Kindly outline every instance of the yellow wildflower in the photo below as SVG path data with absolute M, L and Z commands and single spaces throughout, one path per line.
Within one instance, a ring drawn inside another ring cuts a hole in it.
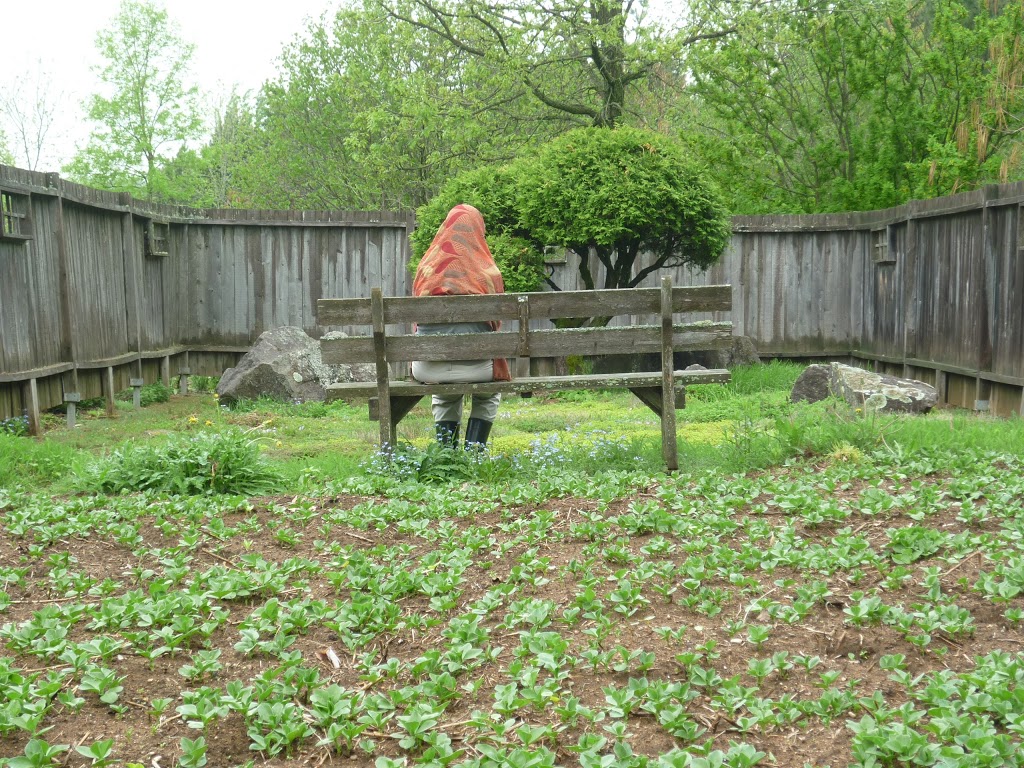
M 196 416 L 192 415 L 188 417 L 188 423 L 190 424 L 194 424 L 198 423 L 198 419 Z
M 206 420 L 205 422 L 205 426 L 213 426 L 213 422 L 210 420 Z

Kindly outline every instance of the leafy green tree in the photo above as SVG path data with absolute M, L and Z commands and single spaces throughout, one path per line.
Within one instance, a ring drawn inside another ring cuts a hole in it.
M 452 180 L 435 199 L 418 210 L 419 227 L 414 235 L 414 256 L 419 258 L 450 207 L 463 201 L 479 207 L 488 228 L 488 242 L 501 253 L 505 262 L 524 270 L 538 260 L 545 246 L 561 246 L 575 254 L 582 283 L 588 288 L 596 287 L 597 264 L 603 266 L 605 288 L 634 287 L 659 269 L 687 264 L 705 268 L 715 263 L 730 240 L 730 222 L 723 200 L 703 169 L 686 156 L 678 142 L 649 130 L 623 127 L 575 129 L 547 143 L 534 154 L 502 168 L 475 170 Z
M 232 93 L 222 105 L 214 110 L 212 118 L 213 130 L 208 143 L 196 149 L 183 146 L 174 157 L 162 163 L 154 177 L 161 198 L 171 202 L 204 208 L 261 207 L 241 198 L 238 187 L 244 176 L 244 170 L 258 168 L 258 161 L 248 155 L 250 138 L 254 132 L 252 108 L 246 95 Z
M 265 85 L 249 111 L 245 127 L 234 140 L 245 150 L 237 153 L 241 162 L 231 166 L 231 181 L 236 199 L 257 207 L 374 208 L 412 208 L 428 200 L 446 180 L 466 167 L 512 159 L 527 145 L 548 139 L 565 126 L 538 113 L 520 87 L 511 88 L 489 67 L 425 32 L 403 25 L 369 2 L 340 10 L 335 16 L 312 23 L 303 36 L 287 47 L 281 57 L 280 76 Z
M 105 62 L 99 73 L 108 93 L 93 95 L 88 104 L 88 118 L 99 124 L 84 147 L 64 171 L 72 178 L 99 187 L 161 198 L 166 187 L 160 176 L 160 168 L 187 142 L 199 137 L 203 127 L 198 102 L 198 88 L 188 83 L 190 64 L 194 46 L 185 42 L 166 12 L 143 0 L 124 0 L 111 26 L 97 35 L 96 45 Z
M 689 264 L 706 269 L 717 261 L 729 241 L 732 227 L 722 198 L 703 170 L 686 156 L 677 142 L 654 132 L 626 127 L 615 130 L 585 129 L 570 132 L 543 146 L 521 180 L 516 198 L 522 224 L 536 241 L 565 247 L 578 255 L 580 276 L 588 288 L 595 287 L 592 265 L 594 258 L 605 267 L 604 288 L 634 287 L 658 269 Z M 640 267 L 640 254 L 649 254 L 649 262 Z
M 199 153 L 182 153 L 167 170 L 188 188 L 208 175 L 207 161 L 213 159 L 229 189 L 213 195 L 249 207 L 373 208 L 415 208 L 433 197 L 448 180 L 465 169 L 510 162 L 529 149 L 574 127 L 629 122 L 656 125 L 683 82 L 677 53 L 684 45 L 730 33 L 727 24 L 710 25 L 690 15 L 679 29 L 668 30 L 650 20 L 644 3 L 572 0 L 555 6 L 518 0 L 496 27 L 502 9 L 464 1 L 445 11 L 424 0 L 356 0 L 333 15 L 316 21 L 282 53 L 280 72 L 245 109 L 234 137 L 216 137 Z M 200 200 L 209 196 L 197 187 Z
M 676 60 L 681 50 L 697 42 L 727 36 L 735 30 L 732 20 L 707 14 L 705 3 L 685 4 L 685 10 L 674 9 L 680 25 L 671 29 L 651 20 L 649 3 L 642 0 L 508 0 L 502 3 L 473 0 L 451 3 L 440 0 L 376 0 L 392 17 L 417 30 L 426 31 L 449 46 L 498 71 L 507 82 L 519 85 L 555 118 L 579 124 L 613 128 L 629 116 L 643 123 L 645 118 L 630 110 L 630 104 L 656 80 L 662 67 Z
M 1019 169 L 1021 154 L 1016 136 L 1022 111 L 1021 79 L 1024 69 L 1020 4 L 991 4 L 992 11 L 955 0 L 930 0 L 926 2 L 837 0 L 826 12 L 798 4 L 766 5 L 744 15 L 735 35 L 694 45 L 688 61 L 694 81 L 694 107 L 686 140 L 715 167 L 735 212 L 802 212 L 878 208 L 1011 178 Z

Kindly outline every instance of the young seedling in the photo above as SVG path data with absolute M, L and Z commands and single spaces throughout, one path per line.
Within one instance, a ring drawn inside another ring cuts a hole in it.
M 88 746 L 78 746 L 75 748 L 76 752 L 84 757 L 90 759 L 90 765 L 96 768 L 102 768 L 113 763 L 111 756 L 113 750 L 114 738 L 99 740 Z
M 27 743 L 22 755 L 8 759 L 6 764 L 7 768 L 45 768 L 56 764 L 57 756 L 70 749 L 70 745 L 52 745 L 40 738 L 32 738 Z
M 202 768 L 207 765 L 207 745 L 204 737 L 200 735 L 197 739 L 193 740 L 183 736 L 180 741 L 181 754 L 178 759 L 177 764 L 180 768 Z

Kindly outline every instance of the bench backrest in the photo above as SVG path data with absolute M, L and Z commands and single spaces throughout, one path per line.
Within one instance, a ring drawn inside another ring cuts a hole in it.
M 673 313 L 719 312 L 731 310 L 731 286 L 725 285 L 673 288 L 668 281 L 660 288 L 639 288 L 459 296 L 406 297 L 382 297 L 378 288 L 370 298 L 318 300 L 318 325 L 367 325 L 372 329 L 368 335 L 320 341 L 324 363 L 378 362 L 384 344 L 387 362 L 470 359 L 548 357 L 655 352 L 663 351 L 668 331 L 673 351 L 704 350 L 731 347 L 732 323 L 724 322 L 674 323 Z M 497 332 L 444 335 L 385 334 L 385 326 L 418 323 L 476 322 L 503 320 L 503 329 Z M 557 320 L 624 316 L 660 315 L 660 324 L 602 327 L 531 329 L 530 320 Z

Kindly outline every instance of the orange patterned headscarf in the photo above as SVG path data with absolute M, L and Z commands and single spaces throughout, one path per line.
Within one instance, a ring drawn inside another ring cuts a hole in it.
M 505 292 L 501 274 L 485 241 L 485 224 L 482 216 L 476 208 L 462 203 L 451 210 L 419 263 L 413 283 L 413 296 L 499 294 Z M 494 359 L 494 380 L 511 380 L 508 363 L 503 359 Z M 500 321 L 488 321 L 492 331 L 500 329 Z

